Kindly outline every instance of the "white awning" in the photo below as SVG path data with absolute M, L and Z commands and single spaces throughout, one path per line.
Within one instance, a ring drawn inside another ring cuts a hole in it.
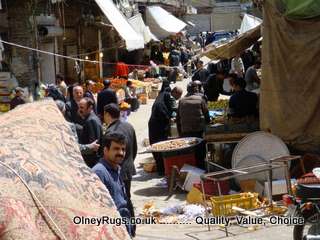
M 159 41 L 151 32 L 149 28 L 145 24 L 140 13 L 136 15 L 127 20 L 136 32 L 144 37 L 144 43 L 146 44 L 152 40 L 157 41 Z
M 157 37 L 157 38 L 162 39 L 174 34 L 179 33 L 182 29 L 186 27 L 186 23 L 185 23 L 168 12 L 162 8 L 158 6 L 149 6 L 151 7 L 147 7 L 146 16 L 146 22 L 150 29 Z
M 127 50 L 130 51 L 144 48 L 144 41 L 143 36 L 142 36 L 135 31 L 124 16 L 118 9 L 112 1 L 113 0 L 95 0 L 98 5 L 110 22 L 115 28 L 119 34 L 125 41 Z
M 242 21 L 239 32 L 239 34 L 242 34 L 256 27 L 262 23 L 262 19 L 259 18 L 248 14 L 245 14 Z

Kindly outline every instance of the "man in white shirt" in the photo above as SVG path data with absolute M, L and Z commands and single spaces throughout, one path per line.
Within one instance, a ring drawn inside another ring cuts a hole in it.
M 231 64 L 231 69 L 230 73 L 234 73 L 238 75 L 238 77 L 243 77 L 245 71 L 243 62 L 240 56 L 238 56 L 240 55 L 236 56 L 232 59 Z

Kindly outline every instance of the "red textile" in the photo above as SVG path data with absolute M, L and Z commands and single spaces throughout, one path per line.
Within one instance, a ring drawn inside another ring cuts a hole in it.
M 118 62 L 116 65 L 116 67 L 115 76 L 122 77 L 128 77 L 129 71 L 128 65 L 123 62 Z

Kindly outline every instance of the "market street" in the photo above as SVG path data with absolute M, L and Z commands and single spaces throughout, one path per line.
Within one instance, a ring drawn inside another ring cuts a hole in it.
M 221 239 L 250 240 L 320 240 L 320 83 L 319 78 L 320 0 L 201 0 L 197 1 L 165 0 L 0 0 L 0 240 L 41 240 L 45 239 L 78 240 L 130 240 L 208 240 Z
M 248 239 L 269 240 L 271 235 L 273 240 L 292 239 L 292 227 L 284 226 L 274 226 L 266 228 L 262 228 L 254 231 L 238 226 L 233 226 L 229 228 L 230 234 L 227 238 L 223 228 L 214 226 L 209 232 L 206 225 L 204 226 L 195 224 L 189 225 L 171 224 L 173 225 L 137 225 L 137 235 L 135 239 L 140 240 L 156 239 L 163 240 L 198 239 L 201 240 L 224 239 L 246 240 Z M 186 203 L 186 193 L 178 189 L 173 196 L 167 201 L 168 191 L 166 187 L 158 186 L 162 178 L 158 177 L 156 173 L 146 173 L 143 169 L 143 163 L 153 159 L 151 154 L 138 154 L 135 163 L 137 170 L 137 175 L 133 178 L 132 185 L 132 197 L 134 206 L 135 206 L 137 215 L 142 213 L 144 205 L 149 202 L 153 202 L 154 206 L 158 209 L 162 209 L 167 207 Z M 152 105 L 154 100 L 149 99 L 147 105 L 141 105 L 139 111 L 133 113 L 129 118 L 129 122 L 132 123 L 136 130 L 139 149 L 138 152 L 144 151 L 143 141 L 148 137 L 148 131 L 147 127 Z M 185 89 L 189 80 L 185 79 L 175 84 Z

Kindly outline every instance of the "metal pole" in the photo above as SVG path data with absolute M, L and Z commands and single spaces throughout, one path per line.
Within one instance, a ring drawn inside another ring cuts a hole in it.
M 102 44 L 101 31 L 102 30 L 98 29 L 98 36 L 99 52 L 99 75 L 101 80 L 103 77 L 103 64 L 102 62 L 103 58 L 102 53 L 103 55 L 102 50 Z
M 272 165 L 273 164 L 269 163 L 268 178 L 268 182 L 269 196 L 268 195 L 269 201 L 269 205 L 272 206 Z
M 208 208 L 206 200 L 206 197 L 204 185 L 203 181 L 206 179 L 203 179 L 202 175 L 201 177 L 201 188 L 203 200 L 203 202 L 205 209 L 205 216 L 208 220 L 209 215 L 208 212 Z M 208 231 L 210 231 L 210 226 L 209 221 L 207 221 L 208 223 Z
M 284 168 L 286 181 L 287 189 L 289 195 L 292 195 L 291 181 L 290 170 L 288 164 L 288 162 L 286 161 L 282 163 L 284 163 Z

